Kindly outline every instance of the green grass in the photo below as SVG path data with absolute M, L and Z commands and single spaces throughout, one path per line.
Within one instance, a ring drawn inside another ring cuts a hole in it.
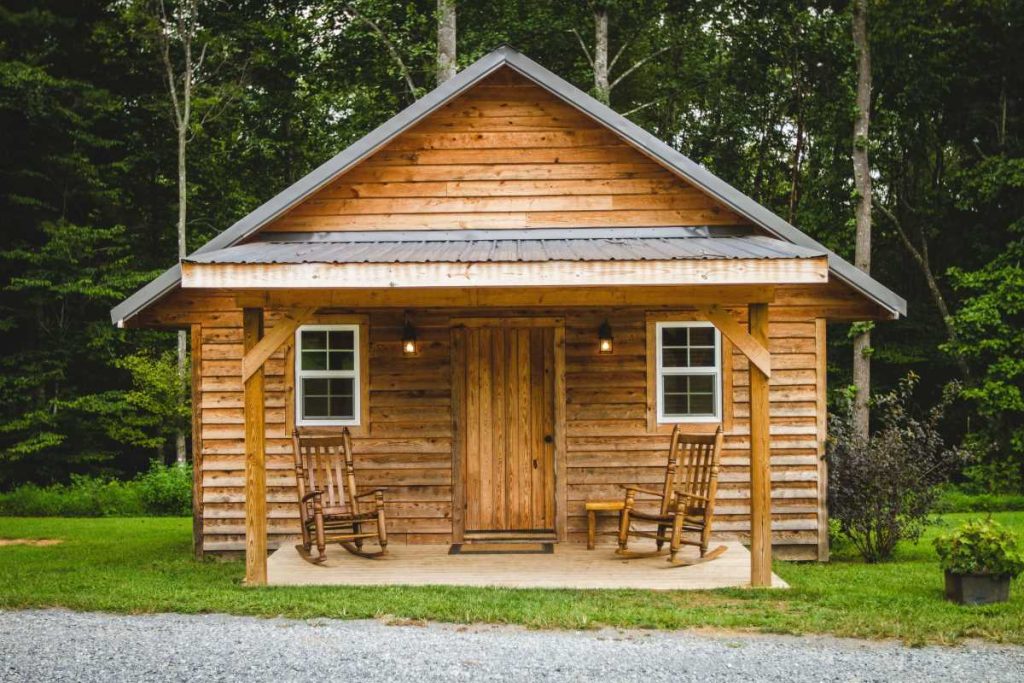
M 303 587 L 243 588 L 240 583 L 242 562 L 195 562 L 189 558 L 191 520 L 176 518 L 71 519 L 43 518 L 0 518 L 0 538 L 62 538 L 59 546 L 0 546 L 0 608 L 56 607 L 130 613 L 161 612 L 201 613 L 212 612 L 262 616 L 364 618 L 517 624 L 540 628 L 585 628 L 599 626 L 659 628 L 721 628 L 783 633 L 826 633 L 841 636 L 901 639 L 910 643 L 949 643 L 970 637 L 999 642 L 1024 643 L 1024 580 L 1016 579 L 1011 603 L 966 608 L 943 601 L 941 576 L 930 541 L 937 529 L 919 543 L 901 545 L 895 562 L 871 566 L 836 553 L 840 558 L 828 565 L 776 562 L 775 571 L 793 586 L 787 591 L 738 589 L 666 593 L 633 590 L 603 591 L 490 589 L 438 587 L 327 588 Z M 1024 512 L 1007 512 L 992 515 L 1024 537 Z M 947 515 L 946 525 L 978 515 Z

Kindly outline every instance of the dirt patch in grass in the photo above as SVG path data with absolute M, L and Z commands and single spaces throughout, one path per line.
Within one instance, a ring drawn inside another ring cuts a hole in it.
M 0 538 L 0 546 L 24 545 L 33 546 L 50 546 L 62 543 L 63 541 L 59 539 L 35 539 L 13 538 Z

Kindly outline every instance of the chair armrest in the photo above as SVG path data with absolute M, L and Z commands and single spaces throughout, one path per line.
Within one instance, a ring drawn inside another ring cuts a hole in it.
M 664 493 L 644 488 L 638 486 L 626 485 L 620 485 L 624 490 L 629 491 L 633 491 L 642 493 L 654 496 L 660 498 L 664 498 Z
M 379 493 L 383 494 L 387 489 L 385 488 L 376 488 L 359 494 L 355 496 L 358 500 L 359 499 L 375 495 Z
M 705 496 L 700 495 L 681 490 L 675 490 L 674 492 L 679 498 L 684 499 L 695 499 L 700 500 L 705 502 L 709 502 L 709 499 Z
M 315 490 L 309 493 L 308 493 L 301 498 L 301 502 L 307 502 L 313 498 L 323 496 L 324 492 L 320 490 Z

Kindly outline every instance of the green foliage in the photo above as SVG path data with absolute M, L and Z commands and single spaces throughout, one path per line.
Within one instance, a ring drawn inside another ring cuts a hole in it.
M 996 512 L 1003 511 L 1024 511 L 1024 494 L 1010 494 L 972 493 L 955 486 L 944 486 L 934 507 L 936 513 Z
M 1024 571 L 1024 556 L 1018 548 L 1015 535 L 993 519 L 968 521 L 952 532 L 935 538 L 933 542 L 940 559 L 940 565 L 944 571 L 959 575 L 974 574 L 986 574 L 1015 577 Z
M 867 440 L 858 432 L 853 415 L 852 394 L 847 394 L 838 411 L 830 416 L 826 458 L 829 465 L 828 498 L 831 518 L 838 524 L 840 533 L 845 536 L 868 562 L 889 560 L 897 544 L 904 539 L 918 540 L 928 522 L 939 492 L 938 487 L 954 473 L 963 460 L 963 454 L 957 449 L 947 447 L 939 431 L 940 422 L 955 394 L 955 386 L 945 393 L 944 399 L 922 416 L 915 414 L 912 397 L 918 379 L 912 373 L 892 392 L 875 396 L 876 428 Z
M 99 517 L 152 515 L 159 516 L 178 516 L 189 515 L 191 511 L 192 473 L 189 467 L 169 466 L 153 461 L 149 470 L 128 481 L 82 475 L 72 475 L 70 484 L 64 485 L 58 484 L 42 487 L 35 484 L 24 484 L 0 495 L 0 515 L 25 516 Z

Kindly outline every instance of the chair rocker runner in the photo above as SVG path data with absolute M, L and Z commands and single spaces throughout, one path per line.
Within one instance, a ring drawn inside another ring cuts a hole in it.
M 723 437 L 721 425 L 713 435 L 682 434 L 677 425 L 672 433 L 664 483 L 661 492 L 636 486 L 626 486 L 624 506 L 621 512 L 617 554 L 628 559 L 654 556 L 660 553 L 665 543 L 669 543 L 669 562 L 674 566 L 687 566 L 713 560 L 725 552 L 726 546 L 719 546 L 709 551 L 708 546 L 710 539 L 717 486 L 719 460 Z M 657 549 L 652 552 L 633 552 L 628 549 L 629 536 L 655 539 Z M 637 493 L 660 499 L 658 512 L 636 509 Z M 676 557 L 684 544 L 699 546 L 700 560 L 681 560 Z M 631 528 L 633 519 L 656 523 L 656 531 L 644 531 Z M 700 540 L 687 540 L 683 534 L 697 534 Z
M 293 438 L 299 509 L 301 521 L 302 543 L 297 548 L 304 559 L 315 564 L 325 561 L 325 550 L 327 542 L 336 542 L 352 554 L 366 558 L 378 558 L 386 553 L 387 539 L 384 506 L 384 489 L 379 488 L 357 493 L 350 433 L 345 427 L 339 436 L 308 436 L 296 431 Z M 380 550 L 371 552 L 363 551 L 364 540 L 376 538 Z M 317 559 L 310 556 L 314 541 L 318 552 Z M 363 504 L 366 510 L 362 509 L 360 502 L 372 497 L 372 505 Z

